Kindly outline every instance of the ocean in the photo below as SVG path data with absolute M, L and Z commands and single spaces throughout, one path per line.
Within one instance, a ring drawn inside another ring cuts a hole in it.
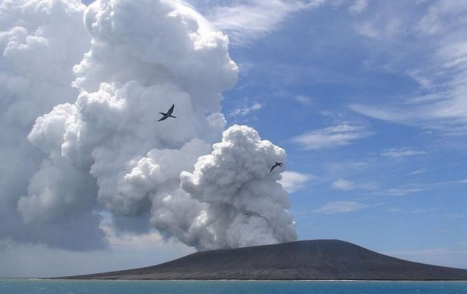
M 264 294 L 367 294 L 467 294 L 467 282 L 372 282 L 342 281 L 337 282 L 331 281 L 314 282 L 308 281 L 229 281 L 73 281 L 61 280 L 57 281 L 45 280 L 20 280 L 0 280 L 0 294 Z

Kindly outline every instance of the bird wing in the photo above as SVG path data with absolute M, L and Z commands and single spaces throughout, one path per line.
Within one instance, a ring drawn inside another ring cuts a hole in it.
M 270 171 L 271 173 L 275 168 L 276 166 L 277 168 L 277 165 L 276 165 L 272 166 L 272 167 Z
M 171 108 L 168 110 L 167 114 L 170 115 L 173 113 L 174 109 L 174 103 Z
M 162 121 L 166 119 L 167 119 L 167 117 L 169 116 L 165 115 L 160 119 L 157 121 Z

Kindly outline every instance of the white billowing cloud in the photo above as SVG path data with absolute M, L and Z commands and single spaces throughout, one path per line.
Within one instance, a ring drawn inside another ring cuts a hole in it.
M 313 179 L 313 175 L 304 174 L 292 171 L 284 171 L 282 174 L 282 178 L 279 182 L 287 192 L 292 193 L 296 191 L 297 190 L 304 188 L 306 183 Z
M 292 139 L 292 142 L 297 143 L 307 150 L 314 150 L 330 148 L 334 148 L 351 144 L 354 140 L 362 139 L 372 135 L 372 133 L 363 126 L 353 125 L 344 123 L 334 126 L 311 131 L 303 134 Z
M 418 156 L 424 155 L 428 154 L 424 151 L 411 148 L 391 148 L 382 151 L 381 155 L 387 157 L 396 158 L 403 157 Z
M 357 211 L 365 208 L 368 207 L 368 206 L 358 202 L 348 201 L 338 201 L 334 202 L 331 202 L 327 203 L 321 207 L 313 210 L 314 213 L 329 214 L 348 213 Z
M 116 229 L 136 234 L 148 229 L 149 223 L 166 237 L 174 237 L 186 244 L 201 249 L 231 248 L 296 240 L 294 221 L 288 211 L 288 195 L 279 183 L 281 168 L 270 173 L 270 168 L 275 161 L 285 161 L 285 151 L 267 141 L 262 141 L 252 128 L 235 126 L 224 132 L 222 142 L 214 145 L 221 137 L 226 121 L 219 111 L 222 92 L 236 84 L 238 68 L 228 55 L 228 38 L 213 29 L 198 13 L 178 2 L 166 1 L 100 0 L 88 6 L 84 18 L 85 27 L 92 40 L 90 50 L 74 69 L 76 77 L 74 84 L 80 91 L 79 95 L 70 98 L 39 117 L 26 138 L 48 156 L 38 159 L 35 173 L 30 175 L 29 187 L 12 202 L 24 223 L 30 226 L 65 223 L 71 219 L 82 228 L 86 223 L 86 234 L 91 235 L 94 231 L 100 241 L 104 235 L 98 219 L 92 217 L 95 211 L 107 211 L 111 213 Z M 159 112 L 164 112 L 175 104 L 174 113 L 176 117 L 161 121 Z
M 19 209 L 30 212 L 33 217 L 24 219 L 30 224 L 25 225 L 17 209 L 20 197 L 28 194 L 27 186 L 31 192 L 46 184 L 43 172 L 33 175 L 41 166 L 41 162 L 47 156 L 28 142 L 27 137 L 37 117 L 51 111 L 56 104 L 74 101 L 79 91 L 71 87 L 74 76 L 72 67 L 82 59 L 85 51 L 90 48 L 90 39 L 83 26 L 82 22 L 85 6 L 78 0 L 6 0 L 0 2 L 0 101 L 2 106 L 0 110 L 0 221 L 0 239 L 6 238 L 20 242 L 38 242 L 53 246 L 77 250 L 104 247 L 103 234 L 97 226 L 101 217 L 91 211 L 93 200 L 85 196 L 94 191 L 94 185 L 83 186 L 80 190 L 85 199 L 74 209 L 57 213 L 52 217 L 58 221 L 49 223 L 37 223 L 29 222 L 34 218 L 47 219 L 51 217 L 34 210 L 35 205 L 52 207 L 61 206 L 60 202 L 68 202 L 68 195 L 55 202 L 51 193 L 39 199 L 35 198 Z M 45 161 L 41 169 L 51 175 L 50 179 L 64 180 L 65 174 L 77 176 L 76 181 L 82 184 L 87 180 L 86 176 L 75 174 L 62 162 L 64 175 L 59 172 Z M 48 129 L 49 132 L 55 134 L 61 130 Z
M 181 187 L 195 199 L 207 205 L 205 220 L 214 236 L 213 245 L 203 245 L 209 248 L 228 248 L 276 243 L 297 240 L 293 219 L 288 211 L 289 205 L 287 193 L 278 182 L 281 178 L 279 169 L 270 172 L 270 168 L 276 161 L 285 163 L 285 151 L 268 141 L 262 140 L 254 129 L 244 126 L 235 125 L 224 132 L 222 142 L 215 144 L 211 154 L 199 158 L 193 173 L 185 172 L 181 173 Z

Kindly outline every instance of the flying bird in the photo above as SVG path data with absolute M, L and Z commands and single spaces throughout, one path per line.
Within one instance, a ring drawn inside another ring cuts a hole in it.
M 271 173 L 277 166 L 282 167 L 283 165 L 283 163 L 277 162 L 275 162 L 275 163 L 272 167 L 270 171 Z
M 165 120 L 170 117 L 175 118 L 176 118 L 176 117 L 172 115 L 172 114 L 174 110 L 174 105 L 172 105 L 172 107 L 166 112 L 168 113 L 159 112 L 164 116 L 158 121 L 162 121 Z

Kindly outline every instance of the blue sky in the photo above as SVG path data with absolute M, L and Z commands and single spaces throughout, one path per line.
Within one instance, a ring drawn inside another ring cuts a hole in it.
M 466 1 L 356 1 L 272 1 L 268 4 L 257 1 L 193 1 L 192 5 L 231 37 L 230 54 L 242 70 L 236 88 L 226 92 L 223 107 L 230 124 L 247 124 L 257 129 L 261 136 L 285 148 L 288 154 L 288 169 L 307 176 L 293 181 L 302 186 L 291 194 L 291 210 L 295 218 L 300 239 L 336 238 L 409 259 L 467 268 L 467 154 L 466 150 L 467 118 L 466 90 L 454 85 L 467 75 L 467 36 L 465 32 Z
M 375 250 L 415 260 L 462 267 L 467 267 L 466 193 L 467 189 L 466 122 L 466 90 L 455 83 L 466 80 L 467 35 L 464 31 L 466 10 L 448 1 L 329 1 L 315 7 L 297 8 L 285 16 L 282 22 L 266 26 L 262 32 L 250 32 L 247 26 L 233 33 L 249 37 L 232 39 L 231 56 L 240 65 L 241 73 L 237 86 L 225 94 L 224 112 L 230 114 L 229 123 L 244 123 L 255 127 L 263 137 L 285 148 L 288 154 L 288 169 L 309 176 L 302 188 L 291 194 L 292 212 L 295 217 L 300 239 L 334 238 L 347 240 Z M 263 12 L 275 18 L 274 12 Z
M 286 149 L 288 158 L 284 183 L 290 191 L 291 211 L 295 219 L 299 239 L 339 239 L 349 241 L 376 251 L 411 260 L 442 265 L 467 268 L 467 85 L 467 1 L 435 0 L 404 1 L 350 0 L 267 0 L 195 0 L 187 2 L 201 13 L 217 28 L 230 35 L 230 56 L 240 67 L 239 81 L 235 87 L 224 94 L 223 109 L 229 124 L 246 124 L 255 128 L 261 136 Z M 45 256 L 55 256 L 60 262 L 52 261 L 46 272 L 70 274 L 144 266 L 164 261 L 190 253 L 193 249 L 172 241 L 165 245 L 158 234 L 149 234 L 142 237 L 127 237 L 111 236 L 113 251 L 80 253 L 53 250 L 40 246 L 32 250 L 23 244 L 15 252 L 4 257 L 13 264 L 24 264 L 8 273 L 14 276 L 37 275 Z

